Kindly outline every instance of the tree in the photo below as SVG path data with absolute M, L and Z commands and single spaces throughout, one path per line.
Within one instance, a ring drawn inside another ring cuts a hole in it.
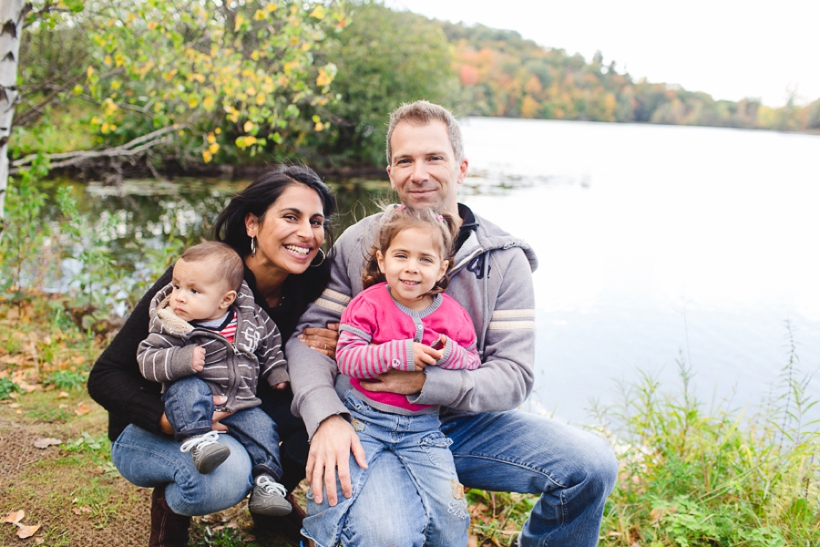
M 320 152 L 314 163 L 325 161 L 381 166 L 385 164 L 384 151 L 387 115 L 402 103 L 422 99 L 451 106 L 458 87 L 458 77 L 453 66 L 450 47 L 444 34 L 438 25 L 422 16 L 408 12 L 393 11 L 376 2 L 364 1 L 352 4 L 351 25 L 327 45 L 326 60 L 339 68 L 333 88 L 339 98 L 325 108 L 332 126 L 316 145 Z
M 0 101 L 0 237 L 2 236 L 4 212 L 5 195 L 8 183 L 9 168 L 8 153 L 8 143 L 11 133 L 15 105 L 18 101 L 17 80 L 18 60 L 23 23 L 26 15 L 31 9 L 31 5 L 23 0 L 4 0 L 0 5 L 0 54 Z
M 305 132 L 322 131 L 324 124 L 314 111 L 328 102 L 335 68 L 332 64 L 316 65 L 313 50 L 328 35 L 347 26 L 342 1 L 253 0 L 241 2 L 226 2 L 191 0 L 144 0 L 133 4 L 116 0 L 84 0 L 81 11 L 65 15 L 50 26 L 33 25 L 33 34 L 78 28 L 86 42 L 88 61 L 79 80 L 65 79 L 53 100 L 62 107 L 82 102 L 86 131 L 94 134 L 97 144 L 93 150 L 65 150 L 49 155 L 55 168 L 103 159 L 116 167 L 125 159 L 139 158 L 153 168 L 153 158 L 181 163 L 206 163 L 227 148 L 231 154 L 285 148 Z M 30 154 L 13 162 L 17 168 L 30 164 L 36 155 Z

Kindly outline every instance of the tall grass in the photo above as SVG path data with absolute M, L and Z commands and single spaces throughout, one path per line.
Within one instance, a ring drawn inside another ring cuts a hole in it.
M 806 415 L 817 404 L 806 395 L 810 376 L 801 373 L 791 327 L 787 322 L 789 353 L 777 386 L 758 411 L 747 416 L 745 410 L 730 409 L 725 402 L 709 409 L 697 399 L 692 390 L 690 369 L 679 360 L 680 389 L 673 393 L 662 391 L 658 382 L 645 373 L 635 385 L 621 386 L 619 402 L 601 411 L 598 417 L 614 435 L 621 465 L 620 479 L 606 507 L 601 541 L 605 545 L 658 547 L 665 546 L 820 546 L 820 434 L 818 421 L 807 421 Z

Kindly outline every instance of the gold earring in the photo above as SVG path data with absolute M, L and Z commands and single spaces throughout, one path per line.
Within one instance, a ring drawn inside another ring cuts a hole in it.
M 312 262 L 309 267 L 317 267 L 321 266 L 324 262 L 326 258 L 326 254 L 322 248 L 319 248 L 319 252 L 321 253 L 322 257 L 321 261 L 315 264 Z

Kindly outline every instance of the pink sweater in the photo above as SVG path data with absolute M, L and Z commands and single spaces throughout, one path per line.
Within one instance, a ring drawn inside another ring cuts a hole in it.
M 337 364 L 340 372 L 351 377 L 350 384 L 368 399 L 380 403 L 379 407 L 390 406 L 412 412 L 420 412 L 430 406 L 409 403 L 405 395 L 367 390 L 365 380 L 374 378 L 391 369 L 414 371 L 413 342 L 431 345 L 439 339 L 440 334 L 447 335 L 447 342 L 443 349 L 443 357 L 434 365 L 447 369 L 476 369 L 481 365 L 480 357 L 476 349 L 476 335 L 472 321 L 466 311 L 452 298 L 443 294 L 436 295 L 432 304 L 424 310 L 414 311 L 400 304 L 393 299 L 386 283 L 381 283 L 364 290 L 351 301 L 342 315 L 337 353 Z

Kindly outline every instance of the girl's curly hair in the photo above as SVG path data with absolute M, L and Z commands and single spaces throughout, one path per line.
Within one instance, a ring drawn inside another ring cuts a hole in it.
M 453 265 L 453 244 L 458 228 L 454 218 L 450 215 L 445 213 L 438 213 L 430 209 L 412 209 L 403 205 L 389 205 L 385 210 L 379 221 L 377 236 L 369 254 L 366 266 L 362 276 L 363 287 L 367 288 L 385 280 L 384 274 L 380 271 L 377 258 L 377 250 L 385 254 L 396 235 L 410 227 L 431 228 L 439 248 L 441 259 Z M 434 295 L 445 291 L 449 284 L 449 276 L 446 271 L 444 276 L 438 280 L 429 294 Z

